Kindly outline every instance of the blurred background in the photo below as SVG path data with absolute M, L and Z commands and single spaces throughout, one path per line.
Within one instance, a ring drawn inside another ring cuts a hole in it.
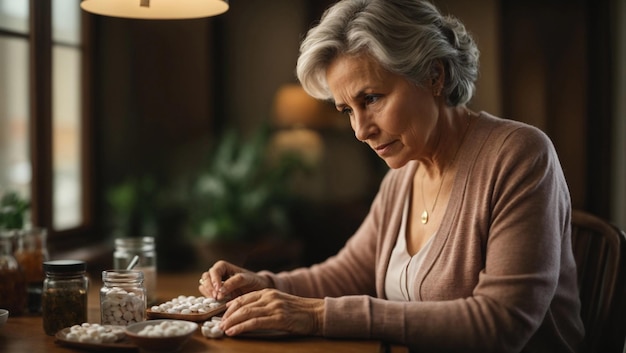
M 232 0 L 228 12 L 215 17 L 187 20 L 141 20 L 105 17 L 80 11 L 78 0 L 26 1 L 0 0 L 0 193 L 15 191 L 30 203 L 28 222 L 48 229 L 50 256 L 86 259 L 97 272 L 112 265 L 113 238 L 151 236 L 156 239 L 159 269 L 175 271 L 209 267 L 213 257 L 239 256 L 238 261 L 251 268 L 279 270 L 321 261 L 338 250 L 362 221 L 387 166 L 363 144 L 357 142 L 345 118 L 328 105 L 308 98 L 296 83 L 294 71 L 301 38 L 332 0 Z M 458 16 L 474 36 L 481 51 L 481 73 L 471 108 L 538 126 L 554 140 L 571 190 L 573 206 L 596 214 L 626 229 L 626 6 L 622 0 L 434 0 L 443 12 Z

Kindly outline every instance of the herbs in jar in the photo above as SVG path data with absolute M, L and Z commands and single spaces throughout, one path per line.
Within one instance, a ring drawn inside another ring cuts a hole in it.
M 46 334 L 51 335 L 55 335 L 60 329 L 87 322 L 87 304 L 88 280 L 86 276 L 86 265 L 83 261 L 65 260 L 45 261 L 43 265 L 46 276 L 43 286 L 42 301 L 42 311 L 43 327 Z

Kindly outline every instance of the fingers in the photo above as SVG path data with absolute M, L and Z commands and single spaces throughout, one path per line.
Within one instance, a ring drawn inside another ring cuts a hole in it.
M 248 331 L 262 329 L 275 329 L 299 334 L 314 335 L 321 335 L 323 331 L 324 299 L 302 298 L 272 289 L 266 289 L 249 293 L 236 298 L 227 303 L 227 309 L 222 318 L 220 328 L 228 335 L 232 336 Z
M 225 278 L 230 275 L 231 270 L 229 268 L 229 264 L 223 261 L 217 261 L 206 273 L 206 280 L 205 286 L 210 289 L 213 297 L 219 300 L 222 299 L 218 298 L 222 283 Z M 204 279 L 204 273 L 203 276 Z
M 213 291 L 211 290 L 207 290 L 207 289 L 203 284 L 199 285 L 198 289 L 201 294 L 206 297 L 215 298 L 213 295 Z
M 245 272 L 247 273 L 239 273 L 231 277 L 224 281 L 218 291 L 219 295 L 225 298 L 233 298 L 247 293 L 258 289 L 256 283 L 254 274 Z
M 232 326 L 225 327 L 223 323 L 220 323 L 220 329 L 222 329 L 225 335 L 230 336 L 236 336 L 243 333 L 262 329 L 269 330 L 275 329 L 277 330 L 281 330 L 281 325 L 279 325 L 274 317 L 270 316 L 260 313 L 256 313 L 250 316 L 253 316 L 247 320 L 241 321 L 232 321 Z
M 239 273 L 248 272 L 248 271 L 224 261 L 218 261 L 207 271 L 202 274 L 199 283 L 199 290 L 203 295 L 211 297 L 221 301 L 227 299 L 232 291 L 236 291 L 242 286 L 246 285 L 238 275 Z
M 219 327 L 224 331 L 226 335 L 233 336 L 237 335 L 243 332 L 250 331 L 262 328 L 269 329 L 273 327 L 272 311 L 267 304 L 260 292 L 253 292 L 238 297 L 226 303 L 227 309 L 223 316 Z
M 199 283 L 199 290 L 203 295 L 215 298 L 220 301 L 241 295 L 246 293 L 271 287 L 273 285 L 270 280 L 253 272 L 247 270 L 233 265 L 224 261 L 218 261 L 207 271 L 202 274 Z
M 215 290 L 212 284 L 211 283 L 210 277 L 208 272 L 203 272 L 199 281 L 199 286 L 198 288 L 200 292 L 203 296 L 209 297 L 216 298 L 216 295 Z
M 233 275 L 245 270 L 224 261 L 218 261 L 207 271 L 202 274 L 200 280 L 200 285 L 203 289 L 199 291 L 205 295 L 212 297 L 218 300 L 223 300 L 225 296 L 224 296 L 222 287 L 224 280 Z

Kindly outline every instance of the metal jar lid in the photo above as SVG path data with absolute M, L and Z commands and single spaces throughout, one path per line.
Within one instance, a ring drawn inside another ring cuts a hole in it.
M 43 268 L 45 272 L 58 273 L 83 272 L 86 271 L 86 264 L 84 261 L 74 260 L 54 260 L 52 261 L 47 261 L 43 262 Z

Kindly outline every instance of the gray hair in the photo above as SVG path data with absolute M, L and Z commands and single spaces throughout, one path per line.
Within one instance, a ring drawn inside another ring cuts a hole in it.
M 474 94 L 479 64 L 479 51 L 473 39 L 459 20 L 451 16 L 443 16 L 434 5 L 424 0 L 342 0 L 326 10 L 317 26 L 310 29 L 301 45 L 296 71 L 299 80 L 306 92 L 315 98 L 327 100 L 333 99 L 326 81 L 326 69 L 336 57 L 343 54 L 354 55 L 365 53 L 377 60 L 380 65 L 391 72 L 404 76 L 415 83 L 420 84 L 433 77 L 433 64 L 438 61 L 442 63 L 445 71 L 445 80 L 442 91 L 448 105 L 455 106 L 467 103 Z

